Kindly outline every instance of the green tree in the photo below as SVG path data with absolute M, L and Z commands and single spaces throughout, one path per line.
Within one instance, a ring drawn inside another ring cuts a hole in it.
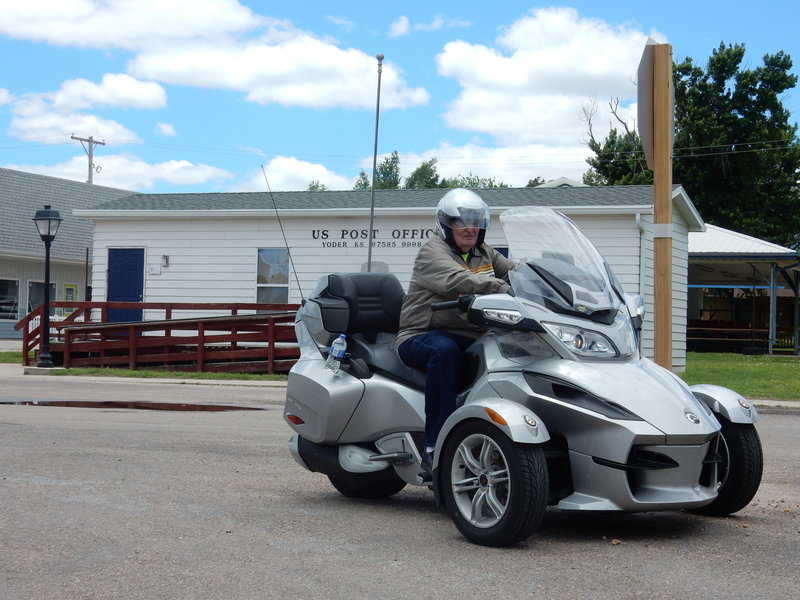
M 538 175 L 534 178 L 529 180 L 525 187 L 537 187 L 547 182 L 548 181 Z
M 327 187 L 318 180 L 314 180 L 309 183 L 308 187 L 308 191 L 326 191 Z
M 399 157 L 397 151 L 393 151 L 390 155 L 383 158 L 376 168 L 375 175 L 375 189 L 398 189 L 401 181 L 399 163 Z M 364 170 L 362 168 L 354 186 L 354 190 L 368 190 L 372 189 L 372 184 Z
M 635 130 L 631 130 L 625 121 L 618 115 L 619 99 L 614 99 L 609 104 L 611 112 L 622 128 L 622 133 L 613 127 L 606 138 L 600 143 L 593 134 L 592 119 L 596 111 L 594 106 L 584 108 L 584 118 L 587 122 L 589 138 L 588 146 L 596 155 L 587 159 L 590 168 L 583 176 L 583 183 L 590 185 L 619 185 L 652 184 L 653 180 L 652 172 L 647 168 L 641 141 Z
M 353 189 L 356 190 L 371 190 L 371 183 L 365 171 L 362 169 L 360 172 Z
M 781 97 L 797 85 L 798 77 L 790 73 L 792 59 L 782 51 L 763 57 L 763 65 L 749 70 L 741 67 L 745 51 L 744 45 L 721 45 L 713 52 L 704 71 L 689 58 L 674 66 L 675 110 L 676 124 L 673 179 L 684 186 L 704 219 L 711 223 L 782 244 L 797 243 L 800 227 L 798 176 L 800 172 L 800 145 L 797 138 L 797 125 L 789 123 L 790 113 L 782 106 Z
M 375 189 L 399 189 L 401 180 L 400 176 L 399 157 L 397 151 L 393 151 L 390 155 L 383 158 L 381 162 L 377 165 L 375 181 Z
M 406 189 L 429 189 L 439 187 L 439 177 L 436 166 L 437 158 L 432 158 L 420 164 L 406 179 L 403 187 Z
M 745 47 L 739 44 L 727 45 L 723 43 L 712 54 L 705 69 L 696 66 L 690 57 L 673 66 L 675 122 L 673 181 L 684 186 L 704 221 L 784 245 L 800 246 L 800 212 L 797 207 L 800 196 L 800 144 L 797 137 L 797 125 L 789 123 L 790 113 L 782 106 L 781 97 L 797 85 L 798 77 L 790 73 L 793 61 L 783 52 L 763 56 L 763 65 L 750 69 L 741 68 Z M 639 137 L 618 118 L 623 130 L 612 129 L 602 144 L 596 141 L 591 132 L 591 110 L 584 109 L 589 125 L 589 145 L 596 155 L 586 160 L 591 166 L 582 179 L 586 184 L 609 185 L 652 182 L 652 172 L 643 169 L 644 162 Z M 612 113 L 616 114 L 617 105 L 612 100 Z
M 440 183 L 440 187 L 447 188 L 470 188 L 475 189 L 498 188 L 506 188 L 510 186 L 492 177 L 485 178 L 474 175 L 470 172 L 468 176 L 460 175 L 450 178 L 443 178 Z

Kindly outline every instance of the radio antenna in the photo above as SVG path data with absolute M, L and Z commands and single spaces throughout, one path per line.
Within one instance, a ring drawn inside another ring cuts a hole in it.
M 376 104 L 375 130 L 374 143 L 373 163 L 370 212 L 368 244 L 367 272 L 371 272 L 372 264 L 373 225 L 374 219 L 375 193 L 376 171 L 378 140 L 378 132 L 380 108 L 380 95 L 381 83 L 382 63 L 385 56 L 381 53 L 376 55 L 378 63 L 377 95 Z
M 285 247 L 287 251 L 292 272 L 294 275 L 301 298 L 302 303 L 306 302 L 304 296 L 297 272 L 294 265 L 291 253 L 286 236 L 274 198 L 263 163 L 261 168 L 273 206 L 275 213 L 276 219 L 279 225 L 282 235 Z

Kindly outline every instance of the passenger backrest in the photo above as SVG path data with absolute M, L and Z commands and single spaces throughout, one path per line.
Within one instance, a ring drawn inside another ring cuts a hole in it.
M 344 299 L 347 303 L 349 310 L 347 329 L 348 334 L 361 333 L 373 340 L 377 333 L 385 332 L 396 333 L 399 327 L 399 317 L 404 295 L 404 291 L 397 277 L 390 273 L 335 273 L 328 276 L 328 294 Z

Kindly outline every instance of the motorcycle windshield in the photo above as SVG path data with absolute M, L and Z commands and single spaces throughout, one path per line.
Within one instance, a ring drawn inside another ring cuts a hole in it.
M 538 303 L 554 311 L 586 317 L 603 322 L 611 322 L 624 298 L 620 284 L 606 261 L 595 247 L 572 221 L 560 213 L 548 208 L 538 207 L 522 207 L 507 210 L 499 216 L 509 247 L 509 257 L 519 261 L 519 267 L 508 275 L 515 296 Z

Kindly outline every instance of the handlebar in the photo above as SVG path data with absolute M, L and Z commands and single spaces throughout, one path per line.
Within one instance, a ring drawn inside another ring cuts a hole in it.
M 431 310 L 435 312 L 441 310 L 458 309 L 465 312 L 476 296 L 473 294 L 461 295 L 455 300 L 439 302 L 431 304 Z

